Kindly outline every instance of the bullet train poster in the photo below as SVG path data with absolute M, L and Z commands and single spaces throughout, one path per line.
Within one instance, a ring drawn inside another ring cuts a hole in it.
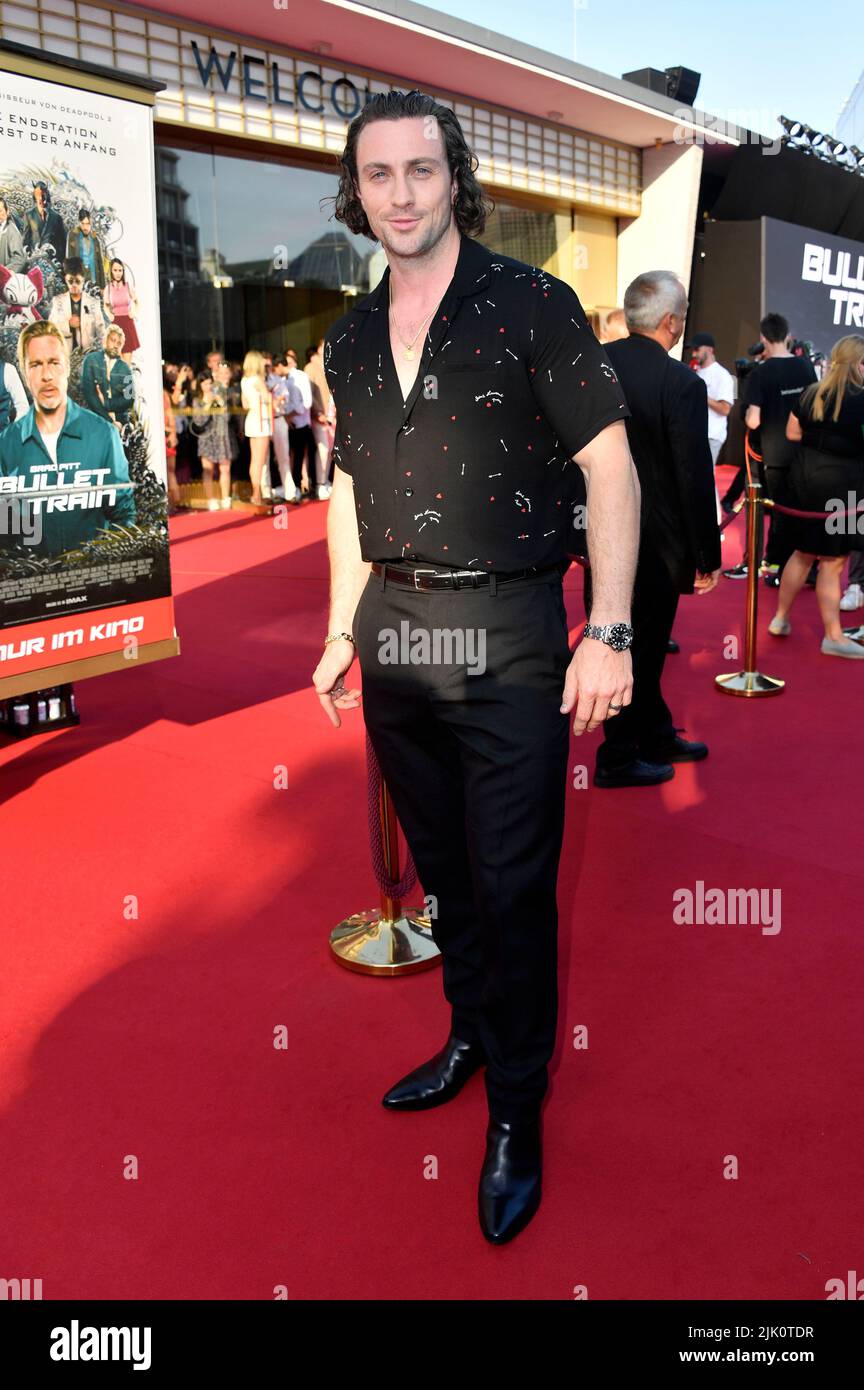
M 104 653 L 174 637 L 168 546 L 166 476 L 155 233 L 152 112 L 147 105 L 4 71 L 0 83 L 0 695 L 5 679 Z

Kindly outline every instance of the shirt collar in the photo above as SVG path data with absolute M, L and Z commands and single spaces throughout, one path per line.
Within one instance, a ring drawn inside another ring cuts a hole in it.
M 59 433 L 60 437 L 67 435 L 78 438 L 83 438 L 81 414 L 82 410 L 71 397 L 67 397 L 65 422 Z M 22 444 L 40 433 L 36 424 L 36 415 L 35 406 L 32 406 L 23 421 L 21 432 Z
M 452 280 L 445 294 L 460 298 L 478 292 L 488 284 L 493 253 L 477 240 L 460 233 L 460 248 Z M 390 268 L 388 264 L 376 288 L 353 307 L 357 310 L 374 311 L 389 301 Z

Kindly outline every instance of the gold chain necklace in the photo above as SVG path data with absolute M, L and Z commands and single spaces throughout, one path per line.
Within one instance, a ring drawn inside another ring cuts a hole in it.
M 388 291 L 389 305 L 397 335 L 404 349 L 404 356 L 406 360 L 413 360 L 415 355 L 414 345 L 427 321 L 435 311 L 434 307 L 422 322 L 419 329 L 409 343 L 405 341 L 395 317 L 395 312 L 392 302 L 392 283 L 388 281 Z

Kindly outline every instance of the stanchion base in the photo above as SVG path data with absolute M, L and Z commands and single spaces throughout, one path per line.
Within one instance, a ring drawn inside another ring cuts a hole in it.
M 785 686 L 785 681 L 759 672 L 745 672 L 715 676 L 715 682 L 718 689 L 729 694 L 754 698 L 780 694 Z
M 441 956 L 431 934 L 431 919 L 417 908 L 406 908 L 399 919 L 383 919 L 378 908 L 357 913 L 339 924 L 331 933 L 330 946 L 339 963 L 349 970 L 376 975 L 402 975 L 432 968 L 440 962 Z

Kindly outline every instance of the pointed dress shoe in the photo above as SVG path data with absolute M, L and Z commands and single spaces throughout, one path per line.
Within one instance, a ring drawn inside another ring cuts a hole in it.
M 651 786 L 663 783 L 674 777 L 674 769 L 670 762 L 658 758 L 649 760 L 642 756 L 634 756 L 627 763 L 605 766 L 598 763 L 595 767 L 594 786 L 612 788 L 638 786 Z
M 485 1054 L 481 1044 L 461 1041 L 451 1032 L 445 1045 L 435 1056 L 412 1071 L 393 1086 L 382 1098 L 382 1104 L 388 1109 L 402 1111 L 427 1109 L 443 1104 L 455 1097 L 470 1077 L 485 1064 Z
M 481 1229 L 486 1239 L 495 1244 L 504 1244 L 522 1231 L 537 1211 L 541 1201 L 542 1150 L 539 1119 L 510 1122 L 498 1121 L 490 1118 L 486 1138 L 486 1152 L 478 1188 L 478 1210 Z

